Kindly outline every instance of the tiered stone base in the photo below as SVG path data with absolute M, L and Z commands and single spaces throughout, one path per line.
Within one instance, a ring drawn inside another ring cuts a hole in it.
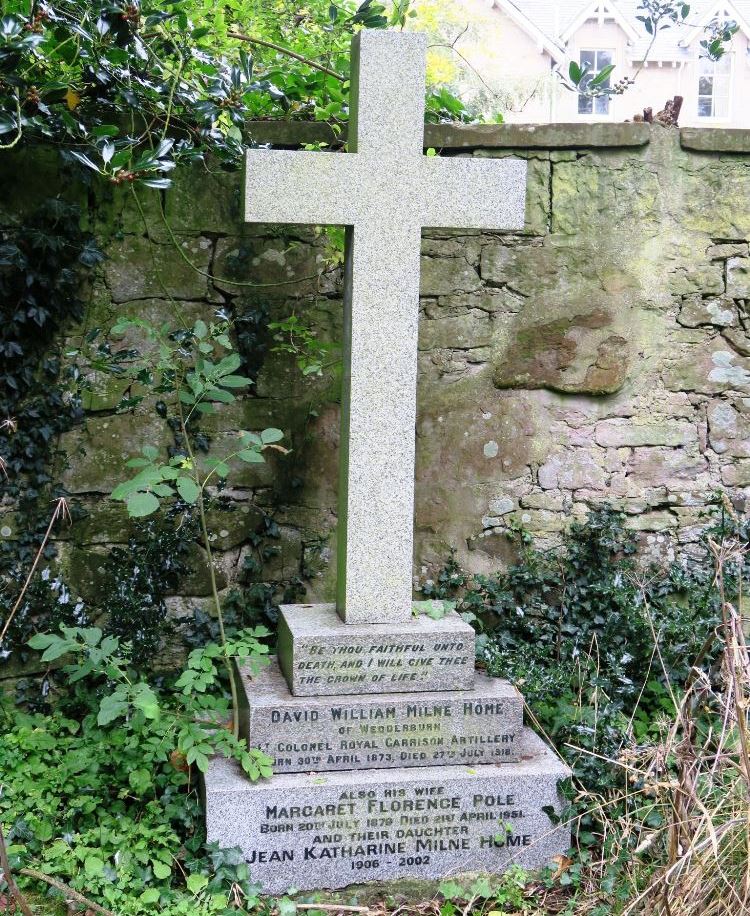
M 534 733 L 523 727 L 523 699 L 511 685 L 474 672 L 474 631 L 453 612 L 438 620 L 422 615 L 404 625 L 344 625 L 331 605 L 282 607 L 278 660 L 256 678 L 241 670 L 241 726 L 246 740 L 275 758 L 275 776 L 252 784 L 231 761 L 213 760 L 204 785 L 208 841 L 242 849 L 254 878 L 269 893 L 342 888 L 350 885 L 406 878 L 432 880 L 458 874 L 497 873 L 514 863 L 530 868 L 543 866 L 568 850 L 570 831 L 553 823 L 562 806 L 558 785 L 570 772 Z

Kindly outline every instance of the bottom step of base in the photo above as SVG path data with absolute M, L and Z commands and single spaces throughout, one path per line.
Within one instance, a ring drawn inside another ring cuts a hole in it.
M 369 881 L 387 881 L 399 878 L 437 879 L 464 873 L 499 873 L 513 863 L 528 868 L 541 867 L 568 850 L 570 831 L 554 825 L 547 811 L 559 812 L 563 803 L 557 784 L 570 772 L 536 735 L 525 729 L 520 762 L 473 767 L 452 766 L 366 770 L 320 774 L 283 774 L 252 784 L 230 760 L 213 759 L 204 785 L 208 840 L 224 848 L 240 846 L 250 867 L 251 877 L 269 894 L 290 890 L 334 889 Z

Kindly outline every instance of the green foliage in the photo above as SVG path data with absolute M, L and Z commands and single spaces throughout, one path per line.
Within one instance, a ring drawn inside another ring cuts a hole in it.
M 513 864 L 502 876 L 493 878 L 485 876 L 468 883 L 451 879 L 441 882 L 438 890 L 443 899 L 439 911 L 440 916 L 457 916 L 470 912 L 477 915 L 499 916 L 524 910 L 525 896 L 524 892 L 529 880 L 529 874 L 522 868 Z
M 340 365 L 339 346 L 319 340 L 317 333 L 310 325 L 294 313 L 284 320 L 269 323 L 268 328 L 272 332 L 275 343 L 272 351 L 290 354 L 294 357 L 298 367 L 304 376 L 314 375 L 322 376 L 325 369 Z
M 713 569 L 708 555 L 704 563 L 686 557 L 666 569 L 648 568 L 637 557 L 636 534 L 623 526 L 624 516 L 606 508 L 592 511 L 585 523 L 573 523 L 559 551 L 538 551 L 516 532 L 521 557 L 505 571 L 489 576 L 466 577 L 452 558 L 435 580 L 428 582 L 422 591 L 430 598 L 461 598 L 458 610 L 483 630 L 478 637 L 479 658 L 491 674 L 509 678 L 519 686 L 535 716 L 575 768 L 575 772 L 591 790 L 602 790 L 622 783 L 621 771 L 591 754 L 617 759 L 622 748 L 655 736 L 661 716 L 673 708 L 669 684 L 684 684 L 696 659 L 708 668 L 714 656 L 713 634 L 720 615 L 720 600 L 712 585 Z M 735 592 L 748 568 L 727 571 Z M 719 532 L 734 522 L 724 515 L 717 523 Z M 746 540 L 748 532 L 742 526 L 738 534 Z
M 284 436 L 280 430 L 270 428 L 259 432 L 239 431 L 236 449 L 220 457 L 205 457 L 200 465 L 188 445 L 192 421 L 215 412 L 217 406 L 236 402 L 235 392 L 252 384 L 252 379 L 236 374 L 242 363 L 240 355 L 234 352 L 227 321 L 209 324 L 199 319 L 190 330 L 173 331 L 166 325 L 158 328 L 143 320 L 122 318 L 111 331 L 116 337 L 136 328 L 157 346 L 157 358 L 130 367 L 132 378 L 158 395 L 176 396 L 180 427 L 186 449 L 177 451 L 167 462 L 160 459 L 159 450 L 151 445 L 143 445 L 140 456 L 127 461 L 127 466 L 139 470 L 135 476 L 117 486 L 112 492 L 112 499 L 125 502 L 130 516 L 137 518 L 151 515 L 160 508 L 162 500 L 179 498 L 189 506 L 202 502 L 205 489 L 213 481 L 223 481 L 230 475 L 231 463 L 235 459 L 248 464 L 264 463 L 263 451 L 269 448 L 285 451 L 278 443 Z M 112 366 L 119 375 L 126 371 L 119 362 Z M 128 399 L 128 408 L 144 396 Z
M 690 5 L 680 0 L 668 0 L 664 3 L 659 0 L 641 0 L 638 7 L 639 14 L 636 18 L 641 22 L 649 35 L 654 36 L 660 31 L 685 22 L 690 14 Z
M 83 305 L 79 293 L 80 274 L 100 261 L 102 256 L 90 235 L 82 230 L 80 209 L 60 199 L 50 199 L 21 226 L 0 232 L 0 297 L 3 319 L 0 323 L 0 501 L 12 504 L 23 526 L 13 524 L 14 516 L 7 517 L 15 531 L 12 539 L 0 536 L 0 620 L 4 619 L 13 604 L 50 521 L 50 502 L 63 494 L 54 484 L 51 469 L 55 459 L 57 438 L 83 416 L 77 378 L 63 374 L 57 342 L 65 325 L 81 317 Z M 3 650 L 22 647 L 31 632 L 30 609 L 49 621 L 71 621 L 67 615 L 76 603 L 60 602 L 47 585 L 37 582 L 11 624 Z M 54 555 L 53 547 L 46 548 L 46 561 Z
M 224 164 L 238 164 L 242 157 L 245 125 L 248 120 L 278 116 L 330 121 L 335 125 L 348 118 L 349 45 L 353 34 L 363 28 L 401 27 L 415 15 L 408 0 L 395 3 L 389 16 L 384 5 L 370 0 L 356 4 L 350 0 L 314 0 L 301 8 L 284 0 L 233 0 L 218 5 L 195 0 L 173 0 L 166 5 L 155 0 L 59 0 L 53 3 L 7 0 L 0 23 L 0 149 L 20 144 L 53 142 L 70 158 L 116 185 L 136 184 L 161 190 L 171 185 L 169 174 L 178 163 L 202 158 L 209 151 Z
M 238 161 L 242 151 L 242 127 L 247 119 L 287 114 L 322 119 L 345 117 L 349 42 L 353 32 L 363 27 L 380 28 L 387 24 L 383 6 L 367 0 L 357 8 L 352 2 L 313 2 L 301 10 L 282 0 L 232 0 L 219 6 L 194 0 L 175 0 L 167 5 L 149 0 L 68 0 L 31 4 L 26 0 L 11 0 L 4 4 L 0 43 L 0 135 L 7 143 L 52 141 L 70 150 L 80 162 L 117 184 L 135 182 L 158 188 L 169 186 L 167 174 L 177 162 L 194 159 L 209 150 L 225 161 Z M 324 59 L 328 74 L 309 64 Z M 299 57 L 283 54 L 285 47 Z
M 34 867 L 68 884 L 125 916 L 150 916 L 156 906 L 166 916 L 237 912 L 229 903 L 237 901 L 250 910 L 258 899 L 240 850 L 222 850 L 205 844 L 197 793 L 188 768 L 176 748 L 171 717 L 149 717 L 138 709 L 130 722 L 114 719 L 110 725 L 98 725 L 93 714 L 71 717 L 59 712 L 54 716 L 28 715 L 18 711 L 5 714 L 0 752 L 3 792 L 0 796 L 0 818 L 5 828 L 12 868 Z
M 97 690 L 99 700 L 95 723 L 102 728 L 117 721 L 141 736 L 151 720 L 163 722 L 176 743 L 176 751 L 184 756 L 188 765 L 195 764 L 202 773 L 208 769 L 209 754 L 221 753 L 236 759 L 252 780 L 271 775 L 271 759 L 261 752 L 249 749 L 226 727 L 233 714 L 221 689 L 220 673 L 216 663 L 243 663 L 256 673 L 267 663 L 268 647 L 260 640 L 269 633 L 261 627 L 240 631 L 221 645 L 213 643 L 191 651 L 186 668 L 170 689 L 165 689 L 160 697 L 153 686 L 131 667 L 129 652 L 122 652 L 118 637 L 104 635 L 100 628 L 61 627 L 61 635 L 53 633 L 36 634 L 29 642 L 31 648 L 41 652 L 41 661 L 47 664 L 69 656 L 73 660 L 62 668 L 72 685 L 85 679 L 102 680 L 105 684 Z

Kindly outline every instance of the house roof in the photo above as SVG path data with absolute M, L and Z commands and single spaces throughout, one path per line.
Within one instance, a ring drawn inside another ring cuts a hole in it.
M 510 15 L 522 26 L 524 20 L 529 31 L 537 37 L 541 32 L 547 40 L 545 48 L 556 61 L 565 56 L 564 49 L 577 22 L 589 10 L 598 6 L 591 0 L 494 0 L 494 5 Z M 722 18 L 725 9 L 729 18 L 734 18 L 750 38 L 750 0 L 691 0 L 689 17 L 686 24 L 659 32 L 649 55 L 650 60 L 677 61 L 689 58 L 693 52 L 690 46 L 703 35 L 704 26 L 717 14 Z M 633 60 L 642 60 L 652 40 L 638 19 L 640 0 L 606 0 L 615 15 L 634 28 L 635 32 L 630 34 Z

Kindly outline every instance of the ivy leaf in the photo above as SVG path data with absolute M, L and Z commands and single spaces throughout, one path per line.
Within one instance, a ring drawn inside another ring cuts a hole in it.
M 152 492 L 136 492 L 128 496 L 126 502 L 127 509 L 130 516 L 136 518 L 144 517 L 152 514 L 159 509 L 160 504 L 158 499 Z
M 152 904 L 157 903 L 160 897 L 160 891 L 156 888 L 146 888 L 139 897 L 140 901 L 146 904 Z
M 161 880 L 164 880 L 170 877 L 172 871 L 169 865 L 158 860 L 153 860 L 152 863 L 153 870 L 155 877 Z
M 188 876 L 186 882 L 187 888 L 192 894 L 196 895 L 208 885 L 208 877 L 205 875 L 195 873 Z

